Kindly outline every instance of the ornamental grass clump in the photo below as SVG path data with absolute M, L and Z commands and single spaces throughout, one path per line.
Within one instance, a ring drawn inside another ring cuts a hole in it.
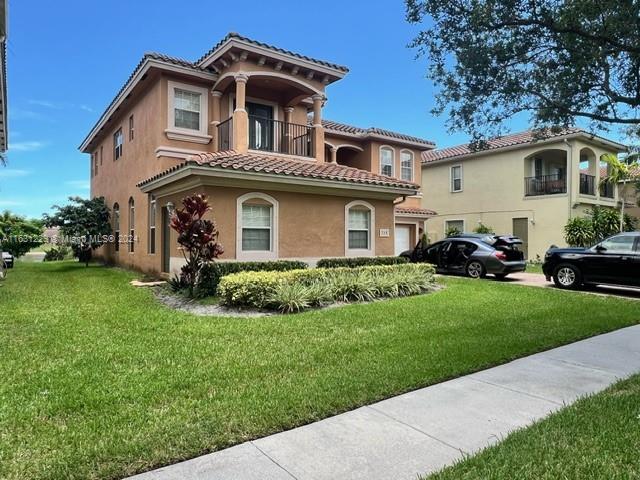
M 392 298 L 419 294 L 434 290 L 434 270 L 432 266 L 424 264 L 406 264 L 404 265 L 374 266 L 352 268 L 344 267 L 322 269 L 294 270 L 283 272 L 245 272 L 229 275 L 221 279 L 218 290 L 222 303 L 229 306 L 273 310 L 285 313 L 292 313 L 337 302 L 364 302 L 382 298 Z

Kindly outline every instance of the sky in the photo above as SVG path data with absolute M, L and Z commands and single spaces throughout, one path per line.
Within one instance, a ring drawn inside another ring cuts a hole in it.
M 68 196 L 89 197 L 89 156 L 78 151 L 79 145 L 146 51 L 155 51 L 191 60 L 198 58 L 231 31 L 309 56 L 348 66 L 351 70 L 345 78 L 328 87 L 324 118 L 364 127 L 376 126 L 432 140 L 441 148 L 463 143 L 469 139 L 463 132 L 448 132 L 445 117 L 433 117 L 430 111 L 434 104 L 434 87 L 426 77 L 427 58 L 416 58 L 416 52 L 407 46 L 423 26 L 408 24 L 405 19 L 404 3 L 400 0 L 336 1 L 311 2 L 282 0 L 219 2 L 211 0 L 105 0 L 9 0 L 9 27 L 7 44 L 9 144 L 7 168 L 0 167 L 0 209 L 31 217 L 40 217 L 55 204 L 64 204 Z M 527 129 L 527 117 L 511 121 L 507 129 L 514 131 Z M 233 13 L 226 13 L 232 5 L 238 9 Z

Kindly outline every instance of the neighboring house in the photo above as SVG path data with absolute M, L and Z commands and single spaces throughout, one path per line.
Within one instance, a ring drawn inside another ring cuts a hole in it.
M 435 147 L 432 142 L 376 128 L 362 129 L 322 119 L 326 87 L 346 76 L 347 68 L 262 43 L 231 33 L 194 63 L 155 53 L 146 54 L 79 148 L 91 156 L 91 196 L 104 196 L 113 213 L 113 229 L 122 239 L 135 241 L 102 247 L 98 254 L 116 263 L 160 272 L 176 271 L 184 260 L 168 222 L 173 208 L 179 208 L 183 197 L 200 192 L 209 196 L 225 252 L 222 258 L 242 260 L 302 259 L 311 263 L 322 257 L 389 255 L 411 247 L 420 236 L 423 222 L 432 212 L 421 207 L 421 153 Z
M 631 172 L 634 180 L 628 183 L 624 189 L 625 197 L 625 213 L 637 219 L 636 229 L 640 230 L 640 193 L 635 185 L 640 185 L 640 168 L 637 168 Z M 620 187 L 622 190 L 622 185 Z
M 513 233 L 523 239 L 525 253 L 529 259 L 542 258 L 550 245 L 564 245 L 563 229 L 569 218 L 581 216 L 594 205 L 617 207 L 618 201 L 616 188 L 600 183 L 606 175 L 606 164 L 599 159 L 606 153 L 616 154 L 625 150 L 625 146 L 578 129 L 566 129 L 557 133 L 528 131 L 489 140 L 481 151 L 472 151 L 468 145 L 428 151 L 422 154 L 422 173 L 423 203 L 439 213 L 425 224 L 431 242 L 443 238 L 447 229 L 454 228 L 469 233 L 481 223 L 494 229 L 496 233 Z
M 7 4 L 6 0 L 0 0 L 0 154 L 5 153 L 8 147 L 7 102 L 6 71 L 6 53 L 7 31 Z

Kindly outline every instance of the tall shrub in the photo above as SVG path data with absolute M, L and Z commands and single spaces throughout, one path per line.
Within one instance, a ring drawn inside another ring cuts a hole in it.
M 185 286 L 190 296 L 193 296 L 202 269 L 205 264 L 219 257 L 224 251 L 222 245 L 217 242 L 219 233 L 213 221 L 203 218 L 206 213 L 211 210 L 206 195 L 197 194 L 182 199 L 183 208 L 175 211 L 171 219 L 171 226 L 178 234 L 177 243 L 183 247 L 182 252 L 186 262 L 180 272 L 180 284 Z

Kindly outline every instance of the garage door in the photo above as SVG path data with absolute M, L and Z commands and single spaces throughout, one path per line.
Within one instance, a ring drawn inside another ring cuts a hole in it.
M 395 255 L 398 255 L 402 252 L 411 249 L 410 234 L 410 226 L 395 226 Z

